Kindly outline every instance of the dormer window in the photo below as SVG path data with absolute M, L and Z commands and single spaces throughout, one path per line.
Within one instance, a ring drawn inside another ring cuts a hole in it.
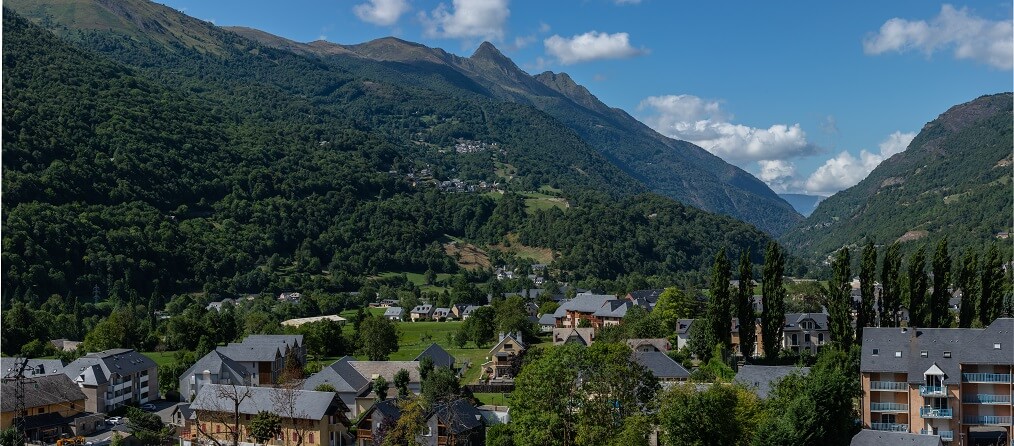
M 944 351 L 946 352 L 943 352 L 943 357 L 946 358 L 951 358 L 952 356 L 952 352 L 948 351 Z
M 920 353 L 920 356 L 923 358 L 927 358 L 928 356 L 928 351 L 924 350 L 923 349 Z
M 879 349 L 874 348 L 872 352 L 873 357 L 874 356 L 878 356 L 879 354 Z
M 897 358 L 901 358 L 902 356 L 902 352 L 900 351 L 896 351 L 895 353 L 895 357 Z
M 994 350 L 1000 350 L 1001 348 L 1001 343 L 994 343 L 993 346 Z

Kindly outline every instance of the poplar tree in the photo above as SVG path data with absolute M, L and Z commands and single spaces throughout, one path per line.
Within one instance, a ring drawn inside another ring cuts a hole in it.
M 900 246 L 896 243 L 894 243 L 886 249 L 882 262 L 881 271 L 881 281 L 882 287 L 880 299 L 880 308 L 881 326 L 888 327 L 896 327 L 900 325 L 899 315 L 901 300 L 900 267 L 901 263 Z
M 951 259 L 948 253 L 948 245 L 947 238 L 945 237 L 939 241 L 935 250 L 931 268 L 933 273 L 933 289 L 929 306 L 930 312 L 930 327 L 943 328 L 950 326 L 950 318 L 948 305 L 951 294 L 949 290 L 951 275 Z
M 909 259 L 907 273 L 908 282 L 909 312 L 910 321 L 909 325 L 913 327 L 926 327 L 928 322 L 927 316 L 929 316 L 925 299 L 928 283 L 925 268 L 925 247 L 920 247 Z
M 997 246 L 994 242 L 989 248 L 982 261 L 980 273 L 980 297 L 979 318 L 980 322 L 983 326 L 987 326 L 1002 313 L 1003 301 L 1002 291 L 1003 281 L 1003 275 L 1000 254 Z
M 863 331 L 864 327 L 872 326 L 876 326 L 876 317 L 874 305 L 876 299 L 875 292 L 875 279 L 876 271 L 877 251 L 873 243 L 869 242 L 864 248 L 862 253 L 859 276 L 861 301 L 857 312 L 856 329 L 856 339 L 860 344 L 862 341 Z
M 731 345 L 731 297 L 730 293 L 731 265 L 724 246 L 716 256 L 712 270 L 710 289 L 711 298 L 709 304 L 708 317 L 713 337 L 717 343 L 723 344 L 727 350 Z
M 763 300 L 762 315 L 762 340 L 765 356 L 769 358 L 777 357 L 780 349 L 784 327 L 785 311 L 785 298 L 786 292 L 783 285 L 784 265 L 784 258 L 780 248 L 776 242 L 772 241 L 768 244 L 765 254 L 765 261 L 762 274 L 762 296 Z
M 828 302 L 829 310 L 829 332 L 832 342 L 839 346 L 843 351 L 849 351 L 854 341 L 851 320 L 851 288 L 850 284 L 851 272 L 850 267 L 851 261 L 850 252 L 847 247 L 843 247 L 838 252 L 832 264 L 833 276 L 828 286 L 829 296 Z
M 978 300 L 978 262 L 977 255 L 974 249 L 970 249 L 964 256 L 957 270 L 955 285 L 956 288 L 961 290 L 962 295 L 959 316 L 959 328 L 970 328 L 973 320 L 975 319 Z
M 755 321 L 755 314 L 753 306 L 752 264 L 750 261 L 750 254 L 749 249 L 741 253 L 739 268 L 739 283 L 737 299 L 738 303 L 737 308 L 737 315 L 739 322 L 739 328 L 740 350 L 745 359 L 751 357 L 755 347 L 756 342 Z

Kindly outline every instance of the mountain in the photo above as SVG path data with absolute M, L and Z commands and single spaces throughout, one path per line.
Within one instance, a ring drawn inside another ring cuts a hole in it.
M 924 126 L 906 150 L 884 161 L 861 182 L 824 200 L 802 225 L 783 237 L 783 241 L 803 256 L 821 258 L 843 246 L 857 246 L 869 241 L 879 244 L 889 244 L 898 240 L 906 250 L 947 237 L 952 250 L 960 250 L 989 243 L 1001 233 L 1011 231 L 1012 117 L 1012 93 L 987 95 L 951 108 Z
M 826 198 L 825 196 L 801 194 L 779 194 L 779 196 L 791 205 L 799 213 L 805 217 L 810 215 L 816 208 L 819 203 Z
M 123 302 L 201 291 L 228 296 L 293 289 L 330 292 L 357 289 L 371 277 L 390 272 L 457 273 L 461 268 L 447 251 L 458 240 L 485 250 L 519 247 L 546 250 L 573 280 L 621 280 L 629 276 L 669 277 L 705 267 L 721 247 L 760 253 L 771 238 L 754 227 L 727 216 L 708 213 L 655 194 L 612 164 L 560 121 L 528 105 L 368 78 L 313 57 L 271 48 L 167 8 L 136 0 L 106 1 L 33 2 L 26 8 L 45 29 L 4 7 L 3 110 L 3 296 L 37 305 L 50 296 L 90 295 L 97 286 L 103 294 Z M 497 183 L 504 193 L 447 192 L 436 183 L 457 178 L 472 186 Z M 463 78 L 449 71 L 425 79 L 435 86 Z M 388 74 L 422 82 L 410 69 Z M 371 61 L 374 70 L 390 70 Z
M 322 42 L 298 45 L 298 51 L 317 56 L 351 70 L 391 81 L 407 82 L 451 92 L 477 94 L 536 107 L 564 123 L 613 163 L 654 191 L 708 211 L 730 215 L 753 224 L 773 234 L 780 234 L 802 221 L 802 217 L 762 182 L 743 170 L 729 164 L 696 145 L 663 136 L 623 111 L 606 105 L 565 73 L 545 72 L 532 77 L 488 42 L 483 42 L 469 58 L 461 57 L 416 43 L 389 37 L 355 45 L 344 45 Z M 228 28 L 265 45 L 280 48 L 292 47 L 292 43 L 271 35 L 246 28 Z M 369 62 L 379 63 L 388 69 L 380 69 Z M 413 76 L 404 76 L 405 71 L 411 71 Z

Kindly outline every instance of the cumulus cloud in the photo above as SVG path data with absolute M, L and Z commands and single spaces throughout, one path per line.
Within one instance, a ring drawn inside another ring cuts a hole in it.
M 503 40 L 505 32 L 505 23 L 510 14 L 508 6 L 508 0 L 454 0 L 450 10 L 444 2 L 440 4 L 429 14 L 420 12 L 419 17 L 425 28 L 425 34 L 430 37 L 467 38 L 473 38 L 477 37 L 492 40 Z
M 591 31 L 586 33 L 567 38 L 558 35 L 554 35 L 544 40 L 545 50 L 561 63 L 566 65 L 594 60 L 627 58 L 647 53 L 647 49 L 631 47 L 628 33 L 622 32 L 612 34 Z
M 758 128 L 732 123 L 733 116 L 721 109 L 721 102 L 708 100 L 691 95 L 650 96 L 641 102 L 638 109 L 650 111 L 645 119 L 646 123 L 661 133 L 675 138 L 690 141 L 730 162 L 737 164 L 765 160 L 777 160 L 814 154 L 819 148 L 807 141 L 805 133 L 799 124 L 774 124 L 767 128 Z
M 402 15 L 410 10 L 410 6 L 406 0 L 369 0 L 368 2 L 356 5 L 352 10 L 360 20 L 380 26 L 389 26 L 395 24 L 399 20 Z
M 863 179 L 884 160 L 905 150 L 917 134 L 913 132 L 904 133 L 897 130 L 879 144 L 880 153 L 873 153 L 863 149 L 858 157 L 843 151 L 833 158 L 829 159 L 812 174 L 808 178 L 805 184 L 806 189 L 813 193 L 830 194 L 855 185 Z
M 1014 20 L 1004 20 L 994 21 L 975 16 L 967 8 L 955 9 L 952 5 L 945 4 L 938 15 L 929 21 L 920 20 L 912 21 L 900 18 L 893 18 L 884 23 L 878 32 L 869 34 L 863 41 L 864 53 L 876 55 L 891 52 L 903 52 L 911 50 L 920 50 L 928 56 L 939 50 L 953 49 L 954 57 L 961 59 L 968 59 L 987 64 L 996 68 L 1008 70 L 1014 68 Z
M 802 187 L 802 182 L 797 178 L 795 165 L 791 162 L 786 160 L 761 160 L 757 163 L 760 169 L 756 176 L 763 181 L 774 191 L 778 193 L 794 192 L 798 190 Z

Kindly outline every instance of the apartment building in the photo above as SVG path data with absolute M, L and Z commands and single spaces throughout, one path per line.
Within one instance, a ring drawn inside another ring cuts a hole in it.
M 938 436 L 944 443 L 958 445 L 1006 445 L 1012 442 L 1012 372 L 1014 368 L 1014 319 L 1002 318 L 983 329 L 921 328 L 865 328 L 864 333 L 861 364 L 862 400 L 862 421 L 864 428 Z
M 141 404 L 160 399 L 157 366 L 151 359 L 131 349 L 112 349 L 86 355 L 72 362 L 63 368 L 63 372 L 78 385 L 86 397 L 84 410 L 95 413 L 105 413 L 131 402 Z

